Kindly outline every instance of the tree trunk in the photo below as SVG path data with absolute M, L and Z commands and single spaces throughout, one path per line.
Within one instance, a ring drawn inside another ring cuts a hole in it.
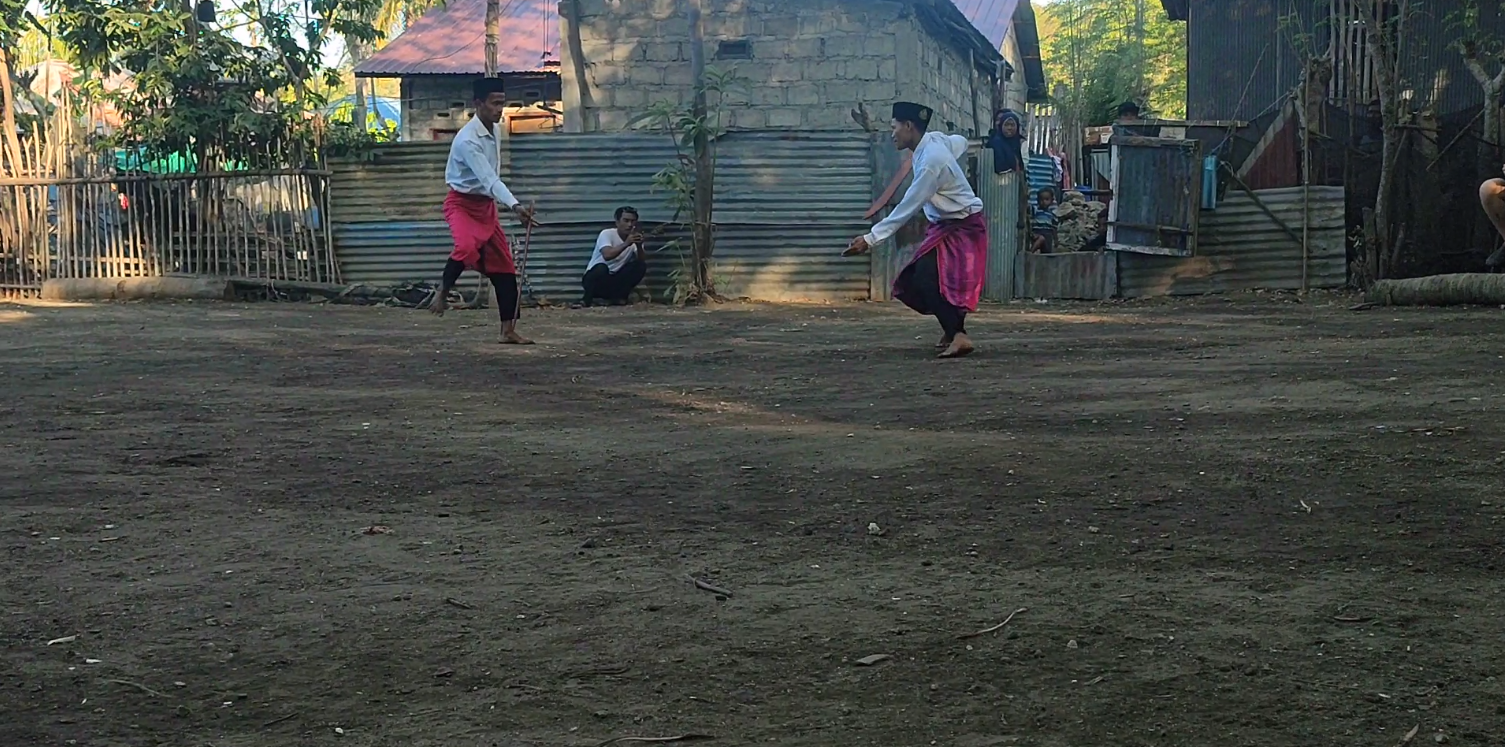
M 9 50 L 0 45 L 0 106 L 3 110 L 0 139 L 0 176 L 21 177 L 25 175 L 15 116 L 16 103 L 11 75 Z M 19 250 L 18 260 L 32 252 L 26 246 L 35 239 L 28 235 L 32 211 L 27 198 L 29 190 L 16 186 L 9 195 L 0 195 L 0 203 L 8 214 L 0 217 L 0 241 L 11 243 Z
M 485 77 L 496 77 L 498 73 L 498 50 L 500 19 L 499 0 L 487 0 L 485 18 L 485 39 L 484 43 L 485 59 Z
M 586 72 L 587 64 L 584 54 L 580 28 L 581 16 L 580 0 L 569 0 L 562 4 L 561 23 L 564 28 L 570 59 L 570 69 L 564 72 L 572 77 L 578 97 L 578 101 L 568 102 L 567 106 L 573 104 L 578 112 L 573 115 L 580 124 L 579 131 L 583 132 L 591 129 L 586 123 L 587 115 L 594 105 Z
M 1476 157 L 1476 180 L 1481 183 L 1501 176 L 1500 141 L 1502 93 L 1505 89 L 1505 61 L 1491 60 L 1493 66 L 1503 68 L 1492 75 L 1487 67 L 1477 39 L 1467 39 L 1460 44 L 1464 64 L 1483 91 L 1482 125 Z M 1495 228 L 1485 217 L 1475 221 L 1475 242 L 1493 247 L 1498 237 Z M 1498 8 L 1495 2 L 1485 2 L 1479 9 L 1478 29 L 1498 28 Z
M 6 154 L 11 165 L 11 173 L 21 177 L 21 149 L 18 139 L 15 115 L 16 104 L 11 73 L 9 50 L 0 46 L 0 107 L 3 107 L 3 122 L 4 132 L 0 134 Z M 0 174 L 6 173 L 0 169 Z
M 702 298 L 715 297 L 710 272 L 710 260 L 713 253 L 714 152 L 707 133 L 708 102 L 705 81 L 705 68 L 702 0 L 689 0 L 688 18 L 691 37 L 690 60 L 694 92 L 691 116 L 698 124 L 692 144 L 695 169 L 693 200 L 693 213 L 694 217 L 692 259 L 696 290 Z
M 1399 74 L 1398 43 L 1405 16 L 1409 11 L 1408 2 L 1401 0 L 1397 9 L 1397 17 L 1392 21 L 1383 17 L 1376 7 L 1378 3 L 1360 2 L 1356 4 L 1366 27 L 1365 42 L 1375 69 L 1375 82 L 1378 90 L 1382 128 L 1382 162 L 1371 230 L 1368 239 L 1368 255 L 1366 265 L 1366 284 L 1385 277 L 1392 268 L 1400 248 L 1392 245 L 1394 187 L 1402 133 L 1399 108 Z
M 352 123 L 363 131 L 367 128 L 368 118 L 367 79 L 360 77 L 354 77 L 354 83 Z M 350 51 L 352 66 L 352 70 L 369 57 L 369 49 L 364 41 L 347 38 L 347 47 Z
M 1430 276 L 1403 280 L 1385 280 L 1376 283 L 1366 296 L 1366 301 L 1371 304 L 1386 306 L 1505 305 L 1505 275 L 1475 273 Z

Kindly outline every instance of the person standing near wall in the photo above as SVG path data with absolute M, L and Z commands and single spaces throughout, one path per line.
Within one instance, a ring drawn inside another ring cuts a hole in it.
M 1024 152 L 1025 133 L 1022 119 L 1018 113 L 1008 109 L 1002 109 L 995 116 L 994 125 L 987 140 L 987 146 L 994 154 L 993 166 L 995 174 L 1004 174 L 1014 172 L 1022 172 L 1026 170 Z
M 912 151 L 913 181 L 897 207 L 867 234 L 852 239 L 844 256 L 866 254 L 873 246 L 894 236 L 922 208 L 930 223 L 924 239 L 915 256 L 894 281 L 892 296 L 920 314 L 935 316 L 943 329 L 940 358 L 955 358 L 969 355 L 975 349 L 965 329 L 965 314 L 976 310 L 981 295 L 987 263 L 988 235 L 982 202 L 975 194 L 958 160 L 968 149 L 966 137 L 927 131 L 933 111 L 917 103 L 901 102 L 893 105 L 891 128 L 895 147 Z
M 481 78 L 473 86 L 475 116 L 456 134 L 451 146 L 444 176 L 449 189 L 443 211 L 455 245 L 444 270 L 440 289 L 430 304 L 431 313 L 442 316 L 448 308 L 448 295 L 464 271 L 471 270 L 486 276 L 494 289 L 501 320 L 500 343 L 526 345 L 533 343 L 516 331 L 520 302 L 517 274 L 508 240 L 498 220 L 497 203 L 504 204 L 526 226 L 535 225 L 533 210 L 517 199 L 499 177 L 499 156 L 495 128 L 502 117 L 506 102 L 502 80 L 498 78 Z

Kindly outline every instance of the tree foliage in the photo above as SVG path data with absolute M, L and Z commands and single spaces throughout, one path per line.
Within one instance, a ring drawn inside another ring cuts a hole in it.
M 243 0 L 243 5 L 221 9 L 221 23 L 201 24 L 182 0 L 45 0 L 49 23 L 84 71 L 93 96 L 113 101 L 125 123 L 110 139 L 110 145 L 142 150 L 149 158 L 183 155 L 196 159 L 201 169 L 233 163 L 251 167 L 289 166 L 289 153 L 311 153 L 321 122 L 310 114 L 324 102 L 319 90 L 339 83 L 339 72 L 324 65 L 324 48 L 336 37 L 373 41 L 380 35 L 369 21 L 381 0 L 310 0 L 306 3 L 271 0 Z M 100 91 L 98 79 L 118 71 L 130 72 L 130 85 L 113 92 Z M 253 27 L 255 34 L 235 34 L 235 27 Z
M 1179 119 L 1185 116 L 1187 70 L 1185 25 L 1170 21 L 1157 0 L 1056 0 L 1041 11 L 1045 64 L 1050 67 L 1054 79 L 1061 82 L 1055 103 L 1087 127 L 1111 123 L 1119 104 L 1132 100 L 1142 105 L 1145 115 Z
M 725 100 L 728 95 L 745 95 L 749 81 L 735 70 L 706 66 L 704 77 L 693 93 L 708 104 L 703 112 L 697 112 L 695 107 L 675 100 L 662 100 L 655 102 L 628 122 L 627 127 L 644 127 L 660 131 L 674 139 L 677 158 L 654 175 L 653 184 L 655 191 L 667 192 L 666 205 L 674 209 L 674 220 L 678 221 L 681 215 L 694 213 L 697 172 L 714 174 L 715 158 L 714 143 L 727 133 Z M 708 283 L 696 282 L 694 278 L 710 278 L 709 266 L 699 268 L 687 267 L 675 272 L 675 303 L 682 303 L 708 290 Z M 693 146 L 698 141 L 712 144 L 704 154 L 697 154 Z M 692 254 L 700 261 L 709 261 L 709 252 Z M 700 158 L 708 159 L 703 169 Z

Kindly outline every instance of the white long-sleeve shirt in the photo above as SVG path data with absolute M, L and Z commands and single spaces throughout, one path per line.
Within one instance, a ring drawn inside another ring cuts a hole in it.
M 932 222 L 963 219 L 983 210 L 983 203 L 974 193 L 957 159 L 966 152 L 968 145 L 966 137 L 931 131 L 922 137 L 912 156 L 912 182 L 899 203 L 887 217 L 875 225 L 864 238 L 870 246 L 890 238 L 922 208 L 928 220 Z
M 452 142 L 445 171 L 445 179 L 448 186 L 455 191 L 465 194 L 488 196 L 510 209 L 520 203 L 499 177 L 499 157 L 495 135 L 477 116 L 473 118 L 458 132 Z

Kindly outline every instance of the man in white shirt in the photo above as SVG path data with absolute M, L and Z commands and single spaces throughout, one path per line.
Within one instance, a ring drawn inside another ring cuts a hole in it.
M 463 272 L 469 270 L 485 275 L 493 286 L 501 319 L 501 342 L 505 344 L 533 344 L 516 332 L 520 303 L 519 286 L 510 246 L 498 220 L 497 202 L 505 205 L 525 226 L 534 224 L 532 209 L 524 206 L 499 178 L 499 156 L 495 128 L 502 117 L 505 103 L 502 80 L 498 78 L 482 78 L 473 85 L 475 116 L 457 134 L 451 145 L 445 175 L 450 190 L 444 202 L 444 214 L 452 235 L 454 247 L 443 273 L 441 288 L 430 305 L 431 312 L 442 316 L 448 307 L 448 295 Z
M 584 292 L 581 305 L 588 306 L 603 302 L 613 305 L 626 305 L 632 291 L 645 277 L 647 269 L 642 233 L 639 228 L 639 213 L 634 207 L 624 206 L 614 211 L 615 225 L 600 232 L 592 255 L 582 280 Z
M 977 308 L 985 276 L 988 241 L 982 201 L 975 195 L 958 160 L 968 150 L 966 137 L 927 131 L 933 110 L 918 104 L 902 102 L 893 105 L 892 128 L 894 144 L 901 150 L 912 150 L 912 183 L 897 206 L 867 234 L 853 239 L 845 253 L 849 256 L 867 253 L 873 245 L 889 239 L 922 208 L 930 224 L 924 239 L 913 258 L 894 281 L 892 296 L 919 313 L 936 317 L 944 331 L 938 346 L 941 358 L 963 357 L 975 350 L 964 328 L 965 315 Z

